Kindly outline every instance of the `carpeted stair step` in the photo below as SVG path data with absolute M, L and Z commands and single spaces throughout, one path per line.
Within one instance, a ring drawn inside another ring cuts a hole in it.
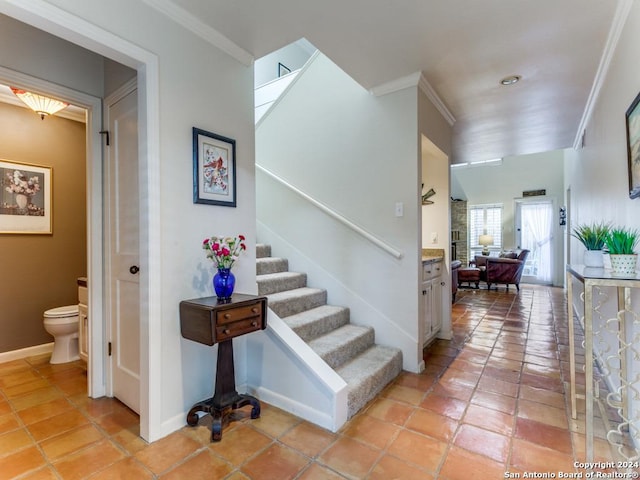
M 261 258 L 270 257 L 271 255 L 271 247 L 270 245 L 262 244 L 257 244 L 256 247 L 256 258 Z
M 257 276 L 258 292 L 259 295 L 268 295 L 279 292 L 301 288 L 306 286 L 307 279 L 306 274 L 286 271 L 288 272 L 282 272 L 266 274 Z
M 348 324 L 308 342 L 309 346 L 330 366 L 335 369 L 369 348 L 374 344 L 374 329 L 370 327 L 359 326 Z
M 257 258 L 256 263 L 256 271 L 257 275 L 261 275 L 288 271 L 288 259 L 269 257 L 264 257 L 262 258 Z
M 279 317 L 283 318 L 326 304 L 327 296 L 326 290 L 307 287 L 300 288 L 271 294 L 267 296 L 268 301 L 268 305 Z
M 284 320 L 292 330 L 306 342 L 310 341 L 333 330 L 349 323 L 349 308 L 330 305 L 323 305 L 288 317 L 287 316 Z
M 402 371 L 402 354 L 399 349 L 375 345 L 335 370 L 344 379 L 348 386 L 348 417 L 350 418 L 373 398 Z

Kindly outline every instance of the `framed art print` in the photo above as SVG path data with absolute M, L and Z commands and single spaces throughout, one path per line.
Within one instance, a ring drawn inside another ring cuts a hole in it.
M 193 203 L 199 203 L 232 207 L 236 207 L 236 175 L 235 140 L 193 127 Z
M 625 116 L 626 120 L 627 145 L 628 161 L 629 191 L 630 198 L 636 198 L 640 196 L 640 105 L 640 94 L 638 94 L 626 112 Z
M 0 184 L 2 189 L 0 193 L 0 234 L 52 234 L 52 168 L 48 167 L 16 162 L 7 160 L 0 160 Z

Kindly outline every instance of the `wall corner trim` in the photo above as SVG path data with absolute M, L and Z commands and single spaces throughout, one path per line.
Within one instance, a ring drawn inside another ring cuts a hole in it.
M 215 29 L 203 22 L 193 15 L 170 0 L 141 0 L 146 4 L 163 14 L 173 21 L 179 24 L 212 45 L 226 53 L 241 63 L 247 66 L 251 66 L 254 60 L 253 55 L 242 48 Z

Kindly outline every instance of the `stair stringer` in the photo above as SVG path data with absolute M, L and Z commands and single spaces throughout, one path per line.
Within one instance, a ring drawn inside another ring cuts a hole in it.
M 374 327 L 377 343 L 398 348 L 402 351 L 403 364 L 402 369 L 414 373 L 420 373 L 425 367 L 422 355 L 422 344 L 408 332 L 342 283 L 294 246 L 258 219 L 257 224 L 257 237 L 262 243 L 271 245 L 273 250 L 277 252 L 286 252 L 290 270 L 306 272 L 309 280 L 309 286 L 326 289 L 330 296 L 328 303 L 336 305 L 349 305 L 351 324 L 369 326 Z
M 316 353 L 276 314 L 268 308 L 267 329 L 260 334 L 247 335 L 247 390 L 265 402 L 309 421 L 333 432 L 338 431 L 348 418 L 348 391 L 346 382 Z

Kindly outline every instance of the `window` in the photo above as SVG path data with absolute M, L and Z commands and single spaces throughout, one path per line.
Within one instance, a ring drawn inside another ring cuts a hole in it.
M 489 204 L 485 205 L 474 205 L 469 207 L 469 241 L 470 247 L 469 251 L 470 259 L 473 259 L 475 255 L 480 255 L 484 246 L 479 244 L 479 236 L 485 234 L 493 237 L 493 244 L 489 246 L 489 251 L 500 251 L 502 248 L 502 204 Z

